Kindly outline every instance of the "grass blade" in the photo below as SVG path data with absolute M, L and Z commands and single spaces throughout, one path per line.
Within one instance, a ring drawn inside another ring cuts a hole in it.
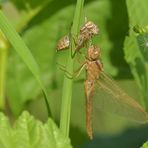
M 5 76 L 6 69 L 7 57 L 8 49 L 7 42 L 2 32 L 0 30 L 0 109 L 2 109 L 3 111 L 5 104 L 5 80 L 6 74 Z
M 15 30 L 14 28 L 7 19 L 1 10 L 0 11 L 0 28 L 7 38 L 13 47 L 16 51 L 17 53 L 22 59 L 34 76 L 38 82 L 44 93 L 44 96 L 48 111 L 48 114 L 51 115 L 51 113 L 47 98 L 48 98 L 47 95 L 46 90 L 43 85 L 40 77 L 40 71 L 38 66 L 35 60 L 30 51 L 22 39 L 19 35 Z

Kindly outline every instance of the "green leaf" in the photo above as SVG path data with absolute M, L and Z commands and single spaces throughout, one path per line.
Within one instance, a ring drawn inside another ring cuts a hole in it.
M 134 27 L 137 26 L 147 26 L 148 24 L 147 20 L 148 16 L 147 5 L 148 5 L 148 1 L 146 0 L 140 1 L 142 0 L 135 0 L 137 1 L 131 0 L 126 0 L 129 18 L 129 36 L 125 38 L 124 46 L 125 58 L 128 63 L 129 64 L 133 75 L 140 89 L 142 97 L 141 101 L 148 111 L 148 94 L 147 96 L 148 88 L 148 70 L 147 61 L 148 57 L 147 44 L 147 34 L 142 34 L 144 33 L 140 31 L 138 35 L 133 31 L 138 31 L 139 27 L 137 28 Z
M 136 40 L 135 36 L 131 35 L 130 37 L 126 37 L 125 42 L 124 50 L 125 54 L 125 58 L 128 63 L 130 64 L 133 75 L 134 73 L 135 78 L 137 81 L 142 91 L 141 79 L 143 78 L 140 78 L 140 74 L 141 72 L 141 76 L 145 70 L 145 68 L 144 66 L 143 68 L 144 62 L 139 50 L 138 49 L 137 41 Z M 140 68 L 141 66 L 141 70 Z
M 146 63 L 144 64 L 148 64 L 148 34 L 141 34 L 143 35 L 138 35 L 137 38 L 138 45 L 141 53 Z
M 49 118 L 47 122 L 44 124 L 41 122 L 37 120 L 27 112 L 26 111 L 22 113 L 22 114 L 17 121 L 16 120 L 14 124 L 12 127 L 9 123 L 8 119 L 4 114 L 0 113 L 0 147 L 3 148 L 45 148 L 49 147 L 54 148 L 71 148 L 70 141 L 67 137 L 67 139 L 63 137 L 53 120 Z
M 130 27 L 132 27 L 136 25 L 142 26 L 146 26 L 148 23 L 147 19 L 148 17 L 148 13 L 147 9 L 148 1 L 146 0 L 141 0 L 143 1 L 139 0 L 135 0 L 137 1 L 131 0 L 126 0 L 127 7 L 129 19 L 129 23 Z
M 146 142 L 145 142 L 141 148 L 148 148 L 148 141 Z

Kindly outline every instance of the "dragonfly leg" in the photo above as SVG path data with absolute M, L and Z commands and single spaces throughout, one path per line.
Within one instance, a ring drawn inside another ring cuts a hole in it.
M 75 72 L 76 75 L 75 76 L 76 78 L 80 75 L 82 71 L 86 66 L 86 62 L 85 62 L 79 67 L 81 68 L 78 68 Z
M 66 66 L 58 63 L 58 65 L 60 65 L 59 69 L 60 68 L 63 72 L 64 71 L 66 75 L 69 79 L 76 79 L 80 74 L 85 67 L 86 66 L 86 62 L 84 63 L 79 67 L 81 68 L 78 68 L 75 72 L 74 70 L 74 74 L 69 73 L 71 72 L 66 71 Z
M 73 79 L 73 77 L 71 73 L 67 71 L 66 70 L 66 66 L 61 64 L 57 63 L 59 65 L 59 69 L 65 72 L 66 77 L 70 79 Z

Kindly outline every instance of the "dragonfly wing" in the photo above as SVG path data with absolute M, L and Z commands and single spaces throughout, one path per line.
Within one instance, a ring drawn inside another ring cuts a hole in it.
M 121 116 L 134 120 L 138 122 L 144 122 L 148 121 L 148 115 L 144 110 L 142 106 L 140 105 L 133 99 L 124 92 L 112 79 L 103 72 L 102 72 L 99 79 L 97 80 L 95 93 L 94 100 L 94 106 L 104 111 L 111 112 L 109 113 L 114 113 Z

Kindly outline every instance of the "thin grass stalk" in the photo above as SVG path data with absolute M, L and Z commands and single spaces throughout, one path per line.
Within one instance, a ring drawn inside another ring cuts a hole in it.
M 65 137 L 69 137 L 69 130 L 70 122 L 71 106 L 72 92 L 73 80 L 68 78 L 65 75 L 64 77 L 64 81 L 62 95 L 61 113 L 60 120 L 60 129 L 63 134 Z M 82 14 L 83 7 L 84 3 L 84 0 L 77 0 L 77 2 L 74 15 L 73 23 L 71 31 L 72 36 L 76 36 L 78 34 L 80 26 L 80 22 Z M 74 60 L 71 56 L 71 50 L 69 50 L 69 56 L 67 61 L 66 70 L 72 74 L 73 74 L 73 70 Z M 73 52 L 75 49 L 75 45 L 73 39 L 71 39 L 71 46 Z
M 48 98 L 45 87 L 44 86 L 40 77 L 40 70 L 37 63 L 36 62 L 30 51 L 22 39 L 11 24 L 7 19 L 1 10 L 0 11 L 0 28 L 8 40 L 16 51 L 17 53 L 22 59 L 32 73 L 35 78 L 40 86 L 43 92 L 44 97 L 46 104 L 48 112 L 48 115 L 51 116 L 51 112 L 50 110 Z
M 0 32 L 0 109 L 3 110 L 5 105 L 5 82 L 6 70 L 7 60 L 8 46 L 7 47 L 8 43 L 1 31 Z

